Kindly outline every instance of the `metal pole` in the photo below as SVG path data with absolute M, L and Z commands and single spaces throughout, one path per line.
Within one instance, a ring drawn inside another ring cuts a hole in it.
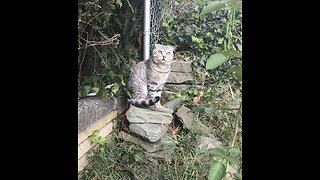
M 144 0 L 144 18 L 143 35 L 143 60 L 145 60 L 149 59 L 150 55 L 150 19 L 151 21 L 150 12 L 150 0 Z

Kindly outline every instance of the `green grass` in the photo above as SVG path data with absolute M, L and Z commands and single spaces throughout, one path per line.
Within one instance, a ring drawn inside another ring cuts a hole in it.
M 79 173 L 79 179 L 83 180 L 96 179 L 176 179 L 203 179 L 207 176 L 210 163 L 208 152 L 204 149 L 200 149 L 195 142 L 200 138 L 201 133 L 197 132 L 191 132 L 187 133 L 183 133 L 177 136 L 177 143 L 172 158 L 172 162 L 166 162 L 161 159 L 146 156 L 144 151 L 139 146 L 124 142 L 116 136 L 116 132 L 112 133 L 110 137 L 105 144 L 96 149 L 90 151 L 88 158 L 90 163 L 86 168 Z
M 168 179 L 178 180 L 201 179 L 207 179 L 210 166 L 212 159 L 210 159 L 207 149 L 200 149 L 198 146 L 198 141 L 200 137 L 206 135 L 202 132 L 192 131 L 184 131 L 180 130 L 178 135 L 176 135 L 174 152 L 170 163 L 166 162 L 161 159 L 147 156 L 144 150 L 138 146 L 121 140 L 117 135 L 118 131 L 114 130 L 105 143 L 97 148 L 89 151 L 88 156 L 90 164 L 78 174 L 80 180 L 103 179 L 107 180 L 110 179 L 149 179 L 153 180 Z M 203 98 L 198 105 L 193 105 L 189 100 L 183 103 L 191 109 L 202 106 L 216 108 L 212 114 L 208 113 L 201 109 L 194 112 L 196 118 L 211 129 L 210 133 L 217 137 L 226 146 L 231 145 L 234 136 L 235 120 L 238 110 L 234 109 L 228 109 L 225 103 L 231 99 L 230 90 L 221 90 L 222 84 L 221 87 L 217 86 L 205 89 Z M 237 148 L 241 150 L 242 142 L 241 131 L 242 127 L 241 117 L 238 124 L 239 132 L 236 137 L 233 147 Z M 242 160 L 241 154 L 237 160 L 240 164 L 238 170 L 241 174 L 242 168 L 241 162 Z M 232 95 L 241 99 L 241 93 L 237 95 Z M 234 93 L 239 87 L 234 86 Z

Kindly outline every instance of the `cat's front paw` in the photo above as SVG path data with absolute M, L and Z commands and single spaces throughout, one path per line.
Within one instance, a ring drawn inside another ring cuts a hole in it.
M 161 104 L 156 103 L 154 106 L 155 108 L 160 109 L 162 107 Z

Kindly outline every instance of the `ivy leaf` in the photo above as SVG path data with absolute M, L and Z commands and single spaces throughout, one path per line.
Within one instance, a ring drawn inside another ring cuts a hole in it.
M 118 92 L 119 88 L 119 87 L 118 83 L 115 83 L 113 87 L 111 89 L 112 93 L 115 94 Z
M 225 177 L 226 173 L 226 168 L 223 164 L 219 162 L 215 162 L 214 165 L 213 163 L 209 170 L 208 179 L 211 180 L 221 180 Z
M 234 165 L 239 166 L 239 163 L 237 159 L 233 156 L 229 156 L 225 158 L 230 162 L 230 163 Z
M 241 152 L 239 148 L 231 148 L 229 151 L 230 153 L 235 154 L 240 154 Z
M 85 87 L 84 85 L 85 94 L 88 94 L 90 92 L 91 88 L 91 86 L 87 85 Z
M 237 57 L 241 57 L 241 53 L 237 51 L 233 50 L 230 50 L 228 51 L 230 55 Z
M 207 61 L 206 66 L 206 70 L 213 69 L 217 67 L 227 61 L 229 59 L 226 56 L 221 53 L 217 53 L 212 55 L 211 55 Z
M 224 155 L 224 151 L 222 149 L 218 148 L 210 148 L 208 151 L 209 155 L 216 156 L 218 156 L 223 157 Z
M 98 87 L 93 87 L 92 90 L 96 93 L 98 93 L 100 90 L 100 88 Z
M 242 68 L 240 66 L 236 66 L 228 70 L 228 72 L 233 73 L 238 80 L 241 81 L 242 81 Z
M 109 89 L 113 86 L 115 85 L 113 84 L 109 84 L 111 85 L 108 85 L 104 88 Z
M 108 75 L 112 80 L 115 76 L 115 75 L 113 71 L 109 71 L 108 74 Z

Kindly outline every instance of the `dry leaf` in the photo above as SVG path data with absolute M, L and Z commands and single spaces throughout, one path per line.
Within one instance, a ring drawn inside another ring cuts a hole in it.
M 203 91 L 199 91 L 198 95 L 193 98 L 193 103 L 195 104 L 199 103 L 199 102 L 204 94 Z

